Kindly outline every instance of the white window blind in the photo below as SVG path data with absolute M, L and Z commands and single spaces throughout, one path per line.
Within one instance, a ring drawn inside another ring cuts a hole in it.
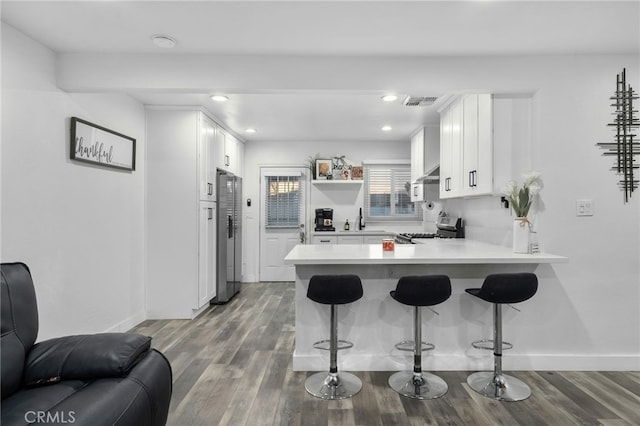
M 302 192 L 305 185 L 301 185 L 301 175 L 270 175 L 264 176 L 265 182 L 265 206 L 266 210 L 265 215 L 265 228 L 298 228 L 300 224 L 304 222 L 301 216 L 302 209 L 301 202 L 304 198 Z
M 416 206 L 411 200 L 410 193 L 411 187 L 410 164 L 367 164 L 365 168 L 365 219 L 369 221 L 400 221 L 405 220 L 417 221 L 422 220 L 422 209 Z

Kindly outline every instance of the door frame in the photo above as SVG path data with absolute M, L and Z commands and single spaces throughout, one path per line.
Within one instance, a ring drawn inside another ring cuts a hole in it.
M 265 207 L 264 184 L 263 180 L 264 176 L 263 171 L 282 172 L 284 176 L 288 172 L 301 173 L 302 179 L 304 199 L 304 217 L 302 221 L 305 229 L 305 244 L 310 244 L 311 242 L 309 211 L 310 206 L 311 172 L 308 166 L 302 165 L 261 165 L 259 168 L 259 207 L 260 209 L 258 226 L 259 232 L 258 265 L 257 266 L 259 282 L 270 282 L 268 281 L 263 281 L 262 273 L 263 249 L 263 240 L 265 233 Z

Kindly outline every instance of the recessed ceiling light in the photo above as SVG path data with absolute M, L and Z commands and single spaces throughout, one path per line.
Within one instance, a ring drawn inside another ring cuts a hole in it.
M 392 127 L 388 125 L 386 125 L 381 128 L 382 131 L 388 132 L 392 130 Z
M 257 130 L 254 128 L 248 128 L 244 131 L 247 133 L 257 133 Z
M 176 44 L 176 40 L 171 37 L 166 35 L 158 34 L 151 37 L 155 45 L 161 48 L 165 48 L 168 49 L 173 48 Z
M 213 95 L 209 97 L 214 101 L 219 102 L 224 102 L 228 100 L 229 99 L 228 96 L 222 95 Z
M 392 102 L 398 99 L 397 95 L 391 94 L 387 94 L 389 95 L 382 96 L 382 98 L 381 99 L 386 102 Z

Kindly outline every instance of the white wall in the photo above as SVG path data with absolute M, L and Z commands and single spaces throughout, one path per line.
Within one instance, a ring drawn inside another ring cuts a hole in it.
M 260 205 L 260 166 L 308 166 L 308 157 L 313 157 L 317 154 L 330 158 L 336 155 L 344 155 L 355 164 L 360 164 L 364 160 L 397 159 L 410 159 L 410 141 L 401 142 L 304 141 L 298 142 L 245 142 L 245 164 L 243 184 L 243 197 L 253 199 L 252 206 L 248 207 L 243 203 L 245 239 L 243 246 L 244 265 L 243 281 L 257 281 L 259 277 L 259 245 L 257 239 L 259 235 Z M 310 206 L 309 217 L 313 216 L 313 210 L 317 207 L 334 207 L 334 220 L 337 226 L 342 226 L 347 218 L 354 224 L 359 209 L 363 204 L 363 188 L 352 187 L 329 191 L 316 188 L 312 184 L 309 196 Z
M 518 146 L 519 140 L 512 141 L 521 154 L 521 163 L 528 168 L 542 171 L 545 187 L 541 193 L 540 211 L 534 216 L 542 251 L 569 256 L 569 263 L 539 269 L 538 273 L 545 277 L 553 277 L 555 285 L 542 287 L 526 308 L 528 312 L 523 318 L 532 318 L 537 321 L 532 326 L 538 339 L 530 348 L 555 360 L 554 368 L 581 369 L 639 369 L 640 360 L 640 193 L 636 192 L 628 204 L 624 205 L 622 193 L 617 186 L 618 177 L 610 169 L 614 159 L 604 156 L 595 143 L 613 141 L 614 132 L 606 124 L 612 121 L 611 97 L 615 88 L 615 77 L 625 66 L 633 88 L 639 86 L 639 57 L 592 57 L 560 58 L 555 67 L 542 65 L 530 72 L 530 79 L 538 88 L 533 98 L 534 118 L 531 146 Z M 467 236 L 506 245 L 511 245 L 511 213 L 500 207 L 499 196 L 446 202 L 448 209 L 462 214 L 467 220 Z M 575 199 L 594 199 L 594 217 L 576 217 Z
M 121 61 L 120 55 L 72 54 L 58 57 L 59 82 L 68 90 L 115 92 L 124 87 L 152 90 L 174 84 L 179 73 L 181 88 L 236 87 L 251 90 L 378 90 L 382 87 L 409 88 L 421 93 L 475 90 L 499 93 L 534 92 L 531 146 L 521 150 L 520 163 L 542 171 L 546 183 L 541 197 L 545 209 L 536 219 L 542 250 L 570 257 L 569 263 L 538 270 L 555 285 L 543 287 L 527 306 L 528 314 L 518 318 L 531 321 L 538 339 L 525 349 L 552 356 L 558 368 L 639 368 L 640 345 L 640 193 L 635 193 L 630 203 L 624 206 L 610 159 L 603 157 L 595 142 L 611 140 L 612 132 L 606 125 L 611 119 L 610 97 L 614 89 L 615 77 L 625 66 L 632 86 L 640 89 L 640 55 L 404 58 L 350 57 L 201 57 L 197 55 L 181 57 L 179 63 L 168 55 L 126 57 L 130 72 L 123 76 L 111 71 Z M 75 113 L 143 140 L 143 110 L 126 97 L 88 94 L 83 96 L 69 95 L 54 88 L 53 54 L 3 30 L 3 55 L 2 259 L 23 257 L 36 266 L 38 292 L 46 297 L 43 313 L 45 329 L 52 320 L 62 329 L 100 324 L 97 328 L 108 328 L 139 312 L 143 293 L 138 280 L 142 278 L 142 168 L 130 175 L 69 163 L 65 119 Z M 368 159 L 376 150 L 346 141 L 330 149 L 317 142 L 258 145 L 247 143 L 245 170 L 245 197 L 258 200 L 258 165 L 302 165 L 310 154 L 342 152 L 355 160 Z M 469 236 L 508 244 L 511 221 L 508 211 L 501 209 L 497 197 L 446 202 L 448 211 L 461 213 L 467 220 Z M 245 244 L 245 279 L 256 279 L 257 244 Z M 593 198 L 596 211 L 594 217 L 575 217 L 575 199 Z M 258 202 L 246 211 L 245 235 L 257 235 Z M 60 303 L 74 303 L 74 318 L 94 318 L 80 325 L 59 309 Z M 109 268 L 93 262 L 87 248 L 99 249 L 109 259 Z M 94 220 L 86 225 L 95 234 L 79 233 L 72 227 L 88 216 Z M 119 197 L 112 212 L 102 197 Z M 29 153 L 28 166 L 17 163 Z M 265 72 L 265 60 L 271 68 L 279 72 Z M 125 294 L 115 303 L 114 293 Z M 409 146 L 400 157 L 409 158 Z M 388 151 L 380 151 L 381 158 L 391 155 Z M 43 205 L 44 215 L 35 209 Z M 48 183 L 46 192 L 38 189 Z
M 23 261 L 31 268 L 39 306 L 40 339 L 69 334 L 125 330 L 145 319 L 143 259 L 144 249 L 144 111 L 142 105 L 127 96 L 119 94 L 68 94 L 57 89 L 55 83 L 55 53 L 2 23 L 2 127 L 1 258 L 3 262 Z M 126 172 L 80 164 L 69 160 L 69 118 L 75 115 L 137 139 L 136 172 Z

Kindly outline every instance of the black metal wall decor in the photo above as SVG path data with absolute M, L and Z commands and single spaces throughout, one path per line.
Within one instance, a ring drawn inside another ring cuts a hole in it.
M 634 132 L 640 127 L 640 121 L 636 115 L 638 111 L 634 107 L 634 102 L 638 97 L 632 88 L 626 81 L 626 68 L 616 76 L 616 88 L 615 95 L 609 98 L 615 102 L 611 106 L 615 107 L 613 124 L 609 122 L 608 126 L 614 127 L 616 132 L 614 138 L 616 142 L 600 143 L 596 144 L 607 150 L 603 156 L 616 156 L 616 161 L 611 169 L 622 176 L 619 185 L 624 194 L 624 202 L 627 203 L 632 194 L 638 187 L 639 180 L 634 171 L 638 169 L 635 157 L 640 154 L 640 139 Z

